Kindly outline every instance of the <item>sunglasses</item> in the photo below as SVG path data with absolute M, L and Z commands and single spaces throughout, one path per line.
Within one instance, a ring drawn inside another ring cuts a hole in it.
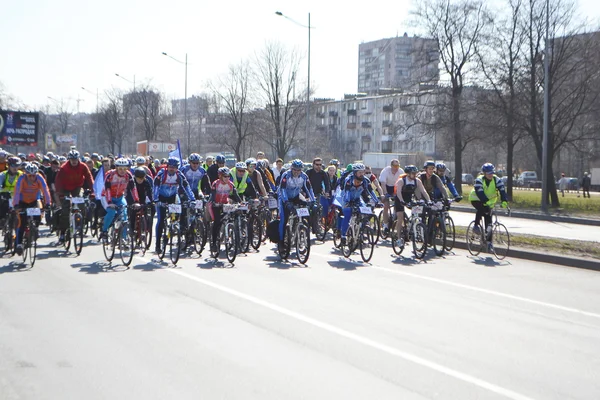
M 318 164 L 314 164 L 314 166 L 322 166 L 322 164 L 320 163 Z
M 292 168 L 292 171 L 298 172 L 302 171 L 302 169 L 298 169 Z

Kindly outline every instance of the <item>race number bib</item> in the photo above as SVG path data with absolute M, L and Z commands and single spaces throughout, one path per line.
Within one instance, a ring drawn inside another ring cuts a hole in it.
M 226 213 L 230 213 L 236 210 L 236 206 L 232 204 L 225 204 L 223 207 L 223 211 Z
M 412 208 L 411 213 L 417 214 L 421 214 L 423 210 L 423 207 L 421 206 L 416 206 Z
M 372 214 L 372 211 L 370 207 L 366 207 L 362 206 L 360 207 L 359 207 L 361 214 Z
M 169 209 L 169 213 L 178 214 L 182 213 L 181 212 L 181 205 L 179 204 L 169 204 L 168 209 Z
M 85 202 L 84 198 L 80 197 L 71 197 L 73 198 L 71 200 L 73 204 L 83 204 Z
M 272 198 L 269 198 L 268 201 L 268 208 L 270 209 L 274 209 L 278 208 L 278 204 L 276 199 Z
M 307 208 L 298 208 L 297 210 L 296 208 L 297 215 L 300 217 L 307 217 L 309 216 L 309 212 Z
M 203 207 L 203 201 L 201 200 L 196 200 L 195 205 L 195 209 L 202 209 Z
M 238 208 L 238 210 L 243 211 L 248 211 L 248 206 L 246 205 L 239 205 Z
M 36 207 L 26 208 L 26 215 L 29 216 L 40 216 L 41 214 L 41 210 L 38 208 Z

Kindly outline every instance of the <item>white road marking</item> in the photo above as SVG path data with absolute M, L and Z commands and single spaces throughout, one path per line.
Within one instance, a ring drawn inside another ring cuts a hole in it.
M 600 314 L 555 304 L 527 298 L 496 291 L 441 279 L 424 276 L 408 272 L 395 270 L 377 265 L 371 263 L 371 267 L 391 273 L 402 275 L 446 285 L 474 291 L 487 294 L 510 299 L 524 302 L 558 310 L 600 319 Z M 325 258 L 334 259 L 338 259 L 342 256 L 333 256 L 314 253 L 314 255 Z

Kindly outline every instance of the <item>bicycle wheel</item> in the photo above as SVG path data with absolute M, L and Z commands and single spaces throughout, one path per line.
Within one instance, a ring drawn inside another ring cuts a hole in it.
M 359 241 L 359 245 L 361 257 L 364 262 L 368 263 L 372 257 L 376 241 L 376 236 L 373 227 L 369 224 L 365 224 L 360 228 Z
M 74 215 L 75 221 L 75 225 L 73 234 L 74 248 L 77 255 L 80 255 L 82 250 L 83 244 L 83 219 L 81 214 L 78 213 Z
M 250 222 L 250 239 L 251 245 L 253 249 L 258 250 L 261 244 L 262 236 L 262 226 L 258 217 L 256 216 L 252 216 Z
M 445 250 L 449 252 L 450 250 L 451 252 L 455 245 L 455 226 L 453 220 L 450 215 L 446 213 L 444 220 L 446 236 L 446 241 Z
M 467 229 L 466 234 L 467 247 L 471 255 L 476 256 L 480 254 L 483 249 L 484 245 L 483 233 L 477 234 L 473 230 L 475 223 L 473 220 L 469 225 Z
M 237 255 L 237 248 L 238 250 L 237 241 L 237 237 L 234 224 L 232 222 L 228 222 L 225 228 L 225 246 L 226 256 L 229 262 L 232 263 L 234 262 Z
M 492 233 L 493 251 L 497 259 L 501 260 L 506 257 L 510 248 L 510 236 L 508 230 L 503 224 L 499 223 L 494 226 Z
M 317 214 L 318 213 L 316 218 L 317 218 L 315 225 L 316 232 L 315 233 L 315 239 L 319 241 L 324 242 L 327 234 L 328 228 L 326 220 L 326 217 L 324 217 L 323 218 L 321 209 L 317 210 Z
M 342 252 L 344 256 L 344 257 L 349 258 L 353 251 L 354 247 L 354 241 L 355 243 L 353 228 L 354 227 L 350 226 L 347 231 L 346 238 L 346 243 L 342 245 Z
M 268 225 L 272 220 L 272 214 L 270 210 L 265 208 L 261 211 L 260 215 L 261 229 L 262 233 L 261 234 L 261 242 L 266 242 L 267 238 L 267 229 Z
M 392 243 L 392 248 L 393 250 L 396 255 L 400 255 L 403 251 L 405 246 L 404 242 L 399 241 L 401 235 L 399 235 L 396 229 L 396 228 L 395 224 L 390 231 L 390 236 Z
M 27 257 L 28 253 L 29 243 L 29 232 L 25 233 L 24 233 L 21 244 L 22 246 L 22 252 L 23 264 L 26 264 Z
M 238 252 L 243 253 L 248 253 L 250 246 L 250 240 L 249 235 L 250 237 L 248 221 L 244 218 L 240 218 L 239 223 L 238 231 L 237 229 L 238 234 L 239 250 Z
M 115 249 L 116 243 L 115 230 L 114 225 L 111 225 L 107 232 L 107 238 L 103 241 L 102 246 L 103 244 L 103 250 L 105 257 L 108 262 L 111 262 L 114 256 Z
M 170 259 L 173 264 L 177 264 L 180 256 L 181 248 L 182 241 L 181 234 L 178 224 L 171 224 L 169 228 L 169 245 Z
M 377 217 L 374 213 L 369 219 L 369 225 L 371 228 L 375 236 L 374 238 L 374 242 L 376 245 L 379 240 L 380 236 L 380 224 L 378 216 Z
M 207 235 L 207 242 L 209 243 L 209 247 L 211 247 L 210 252 L 211 259 L 212 258 L 218 258 L 220 250 L 220 234 L 215 240 L 215 251 L 213 251 L 212 246 L 212 230 L 214 222 L 210 220 L 209 224 L 206 229 Z
M 122 261 L 125 266 L 129 266 L 132 261 L 134 253 L 134 239 L 125 222 L 120 228 L 118 234 L 120 257 Z
M 146 220 L 146 229 L 145 240 L 146 250 L 147 250 L 151 247 L 153 235 L 153 231 L 152 226 L 153 220 L 149 215 L 145 214 L 144 213 L 144 217 Z
M 169 238 L 167 222 L 165 220 L 165 225 L 164 225 L 162 234 L 161 235 L 161 243 L 159 255 L 159 260 L 163 260 L 166 254 L 166 250 L 169 244 Z
M 413 251 L 417 259 L 421 259 L 425 257 L 427 246 L 427 234 L 425 225 L 421 222 L 414 224 L 413 231 Z
M 310 252 L 310 232 L 308 226 L 303 222 L 298 224 L 296 234 L 295 243 L 296 251 L 296 255 L 298 260 L 301 264 L 305 264 L 309 258 Z
M 290 252 L 291 232 L 289 225 L 285 228 L 284 239 L 279 241 L 278 244 L 278 252 L 280 257 L 282 261 L 287 260 L 288 257 Z
M 144 256 L 147 249 L 146 244 L 146 219 L 144 215 L 140 216 L 141 215 L 136 215 L 136 228 L 133 233 L 133 240 L 135 244 L 135 248 L 140 250 L 141 255 Z
M 35 263 L 37 255 L 37 244 L 38 232 L 38 228 L 34 226 L 30 227 L 29 250 L 29 255 L 31 267 L 33 267 Z
M 433 247 L 434 251 L 437 256 L 442 256 L 444 253 L 446 245 L 446 238 L 445 225 L 439 216 L 436 216 L 432 224 L 433 230 L 432 234 L 433 242 Z
M 197 219 L 196 219 L 192 228 L 192 232 L 194 240 L 194 249 L 196 253 L 200 256 L 205 246 L 206 242 L 206 235 L 204 223 L 199 215 Z
M 383 220 L 384 211 L 383 211 L 379 214 L 378 218 L 378 222 L 380 227 L 380 235 L 381 239 L 386 240 L 389 236 L 389 229 L 386 233 L 386 230 L 382 227 L 384 227 Z M 388 217 L 388 223 L 389 221 L 390 217 L 389 219 Z

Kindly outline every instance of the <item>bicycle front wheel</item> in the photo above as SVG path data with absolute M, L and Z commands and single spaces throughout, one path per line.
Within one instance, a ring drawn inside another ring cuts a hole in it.
M 178 262 L 180 256 L 181 246 L 181 233 L 179 227 L 175 225 L 171 225 L 169 228 L 170 235 L 169 245 L 170 255 L 170 259 L 174 265 Z
M 36 261 L 37 253 L 37 242 L 38 232 L 37 227 L 33 227 L 30 229 L 29 248 L 29 255 L 31 267 L 33 267 Z
M 446 214 L 444 220 L 446 236 L 446 239 L 445 250 L 449 252 L 454 248 L 455 244 L 455 226 L 453 220 L 449 214 Z
M 300 223 L 297 227 L 295 244 L 296 250 L 296 255 L 298 260 L 301 264 L 305 264 L 309 258 L 310 252 L 310 233 L 308 227 L 305 223 Z
M 392 248 L 394 252 L 396 255 L 400 255 L 403 251 L 405 246 L 404 242 L 400 240 L 402 235 L 398 233 L 395 224 L 391 227 L 390 232 L 390 236 L 392 243 Z
M 111 262 L 114 256 L 115 249 L 116 243 L 116 239 L 114 226 L 110 226 L 107 232 L 107 238 L 103 240 L 103 250 L 105 257 L 108 262 Z
M 433 247 L 434 251 L 437 256 L 442 256 L 444 253 L 446 245 L 446 237 L 445 226 L 444 222 L 440 217 L 436 217 L 432 224 L 433 233 L 432 231 Z
M 413 251 L 417 259 L 421 259 L 425 257 L 427 246 L 427 242 L 426 227 L 421 221 L 413 226 Z
M 225 249 L 227 258 L 230 263 L 234 262 L 237 255 L 237 236 L 233 222 L 228 222 L 225 228 Z
M 467 248 L 471 255 L 476 256 L 480 254 L 483 249 L 484 243 L 483 237 L 483 233 L 478 234 L 474 232 L 475 223 L 473 220 L 469 225 L 467 229 L 466 234 Z
M 244 218 L 240 218 L 239 223 L 238 235 L 239 239 L 239 253 L 247 253 L 250 247 L 249 228 L 248 221 Z
M 206 235 L 205 226 L 203 220 L 199 217 L 196 219 L 192 230 L 194 238 L 194 249 L 199 256 L 200 256 L 205 246 L 206 242 Z
M 122 225 L 119 230 L 118 235 L 119 241 L 120 257 L 122 261 L 125 266 L 129 266 L 132 261 L 134 253 L 134 241 L 133 237 L 130 233 L 128 227 L 124 225 Z
M 350 226 L 347 231 L 346 240 L 345 244 L 342 245 L 342 252 L 344 256 L 344 257 L 349 258 L 353 251 L 354 247 L 354 243 L 355 241 L 353 228 L 354 227 Z
M 366 224 L 360 228 L 359 245 L 361 257 L 365 263 L 368 263 L 372 257 L 376 241 L 375 233 L 373 228 L 370 224 Z
M 493 247 L 493 251 L 496 257 L 500 260 L 504 259 L 507 255 L 510 248 L 510 238 L 509 233 L 506 227 L 503 224 L 499 223 L 494 226 L 492 233 Z
M 73 235 L 74 245 L 74 249 L 77 255 L 80 255 L 82 250 L 83 244 L 83 219 L 81 214 L 76 214 L 74 218 L 74 228 Z
M 259 217 L 255 216 L 251 218 L 250 225 L 250 241 L 253 249 L 258 250 L 261 244 L 262 238 L 262 226 Z
M 383 228 L 384 224 L 383 221 L 384 211 L 381 211 L 378 218 L 378 222 L 380 227 L 380 235 L 381 239 L 386 240 L 389 236 L 389 230 L 387 231 Z M 388 224 L 390 223 L 390 219 L 388 217 Z
M 380 236 L 380 223 L 379 219 L 377 215 L 373 214 L 369 219 L 369 225 L 371 228 L 375 236 L 374 239 L 374 245 L 375 243 L 376 245 L 379 240 Z

